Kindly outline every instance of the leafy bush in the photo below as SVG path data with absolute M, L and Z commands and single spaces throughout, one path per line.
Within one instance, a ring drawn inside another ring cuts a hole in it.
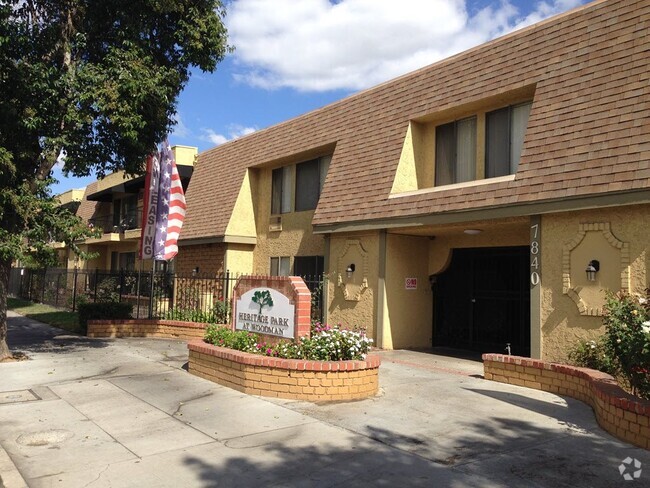
M 211 309 L 207 311 L 204 311 L 198 308 L 183 308 L 179 307 L 170 309 L 165 315 L 165 319 L 172 320 L 218 324 L 227 324 L 230 313 L 230 308 L 228 303 L 223 301 L 217 301 Z
M 596 341 L 589 341 L 576 344 L 569 353 L 569 360 L 575 365 L 599 370 L 611 374 L 627 389 L 633 394 L 650 400 L 650 304 L 647 290 L 644 298 L 621 292 L 616 294 L 608 293 L 604 310 L 605 334 Z
M 84 303 L 79 305 L 78 310 L 80 327 L 85 331 L 87 330 L 87 324 L 89 320 L 127 319 L 130 319 L 133 311 L 133 304 L 122 302 L 99 302 L 95 303 Z
M 230 303 L 226 301 L 217 300 L 214 304 L 212 310 L 213 318 L 213 322 L 217 324 L 228 324 L 230 316 Z
M 118 302 L 120 298 L 120 295 L 118 291 L 119 287 L 119 283 L 117 278 L 113 277 L 108 277 L 99 282 L 97 286 L 96 294 L 96 298 L 97 302 L 107 303 L 114 302 Z
M 604 322 L 606 329 L 604 344 L 609 354 L 614 361 L 618 375 L 627 382 L 632 393 L 643 398 L 650 399 L 650 303 L 648 299 L 648 289 L 645 297 L 637 297 L 626 293 L 608 294 L 604 310 Z
M 230 328 L 218 325 L 209 325 L 206 329 L 204 341 L 217 346 L 229 348 L 246 352 L 252 352 L 259 353 L 259 348 L 256 347 L 258 342 L 258 335 L 247 331 L 234 331 Z
M 205 312 L 201 310 L 197 309 L 193 309 L 171 308 L 165 315 L 165 319 L 192 322 L 209 323 L 214 322 L 214 318 L 212 312 Z
M 310 338 L 306 337 L 301 338 L 297 341 L 283 341 L 271 345 L 264 342 L 260 343 L 258 335 L 247 331 L 234 331 L 224 326 L 210 325 L 206 330 L 204 340 L 208 343 L 237 350 L 281 358 L 333 361 L 365 359 L 373 340 L 366 337 L 364 329 L 350 330 L 341 328 L 339 324 L 334 327 L 317 323 L 312 326 L 312 334 Z
M 574 345 L 568 354 L 569 362 L 576 366 L 588 368 L 605 372 L 612 375 L 616 375 L 616 366 L 604 342 L 604 337 L 601 337 L 597 340 L 581 341 Z

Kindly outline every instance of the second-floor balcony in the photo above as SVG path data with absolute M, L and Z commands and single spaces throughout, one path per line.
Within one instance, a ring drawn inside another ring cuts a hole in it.
M 141 228 L 142 216 L 142 210 L 136 210 L 138 211 L 128 212 L 122 215 L 108 215 L 95 217 L 88 219 L 88 225 L 92 227 L 101 229 L 104 234 L 113 233 L 125 233 L 128 231 Z

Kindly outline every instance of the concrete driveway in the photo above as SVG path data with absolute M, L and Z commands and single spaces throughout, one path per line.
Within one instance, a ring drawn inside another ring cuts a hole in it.
M 32 360 L 0 365 L 0 475 L 6 488 L 21 486 L 19 473 L 29 487 L 131 487 L 288 486 L 591 487 L 650 486 L 650 453 L 616 440 L 597 426 L 591 409 L 580 402 L 542 392 L 482 380 L 480 363 L 406 351 L 384 352 L 380 375 L 381 393 L 376 398 L 350 403 L 316 405 L 304 402 L 271 400 L 248 396 L 190 375 L 183 368 L 187 360 L 187 347 L 180 341 L 132 339 L 102 340 L 73 336 L 11 313 L 9 336 L 15 350 L 26 351 Z M 627 484 L 619 472 L 619 464 L 628 456 L 643 463 L 641 477 Z

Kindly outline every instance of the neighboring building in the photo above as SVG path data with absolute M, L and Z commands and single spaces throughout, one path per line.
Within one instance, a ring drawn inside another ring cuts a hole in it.
M 59 250 L 64 267 L 72 268 L 76 266 L 82 269 L 95 269 L 111 271 L 128 270 L 137 270 L 140 265 L 138 256 L 141 231 L 143 199 L 145 176 L 127 177 L 122 170 L 108 175 L 104 178 L 88 185 L 75 213 L 91 226 L 102 230 L 102 235 L 98 238 L 87 239 L 79 246 L 85 251 L 96 253 L 97 257 L 91 260 L 79 262 L 73 254 L 66 249 Z M 193 170 L 194 161 L 197 154 L 197 148 L 184 146 L 172 146 L 183 187 L 186 189 Z M 145 270 L 151 270 L 151 261 L 144 261 Z M 70 191 L 59 196 L 63 203 Z M 66 267 L 64 261 L 68 261 Z
M 600 328 L 605 289 L 641 292 L 648 286 L 650 271 L 650 59 L 650 3 L 645 0 L 611 0 L 594 2 L 485 44 L 294 119 L 201 153 L 187 195 L 188 209 L 176 267 L 180 271 L 292 274 L 323 270 L 328 276 L 326 320 L 366 326 L 380 348 L 443 346 L 501 352 L 510 344 L 512 353 L 559 360 L 576 339 L 592 337 Z
M 76 214 L 83 199 L 85 189 L 72 189 L 55 196 L 61 206 L 69 210 L 71 213 Z M 68 268 L 74 266 L 74 256 L 68 250 L 63 242 L 56 242 L 52 244 L 57 251 L 59 264 L 61 268 Z

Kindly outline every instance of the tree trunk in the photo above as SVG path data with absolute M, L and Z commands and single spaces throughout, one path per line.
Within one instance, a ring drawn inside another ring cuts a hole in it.
M 9 279 L 11 267 L 11 260 L 5 259 L 0 259 L 0 361 L 11 356 L 7 343 L 7 301 L 9 286 Z

